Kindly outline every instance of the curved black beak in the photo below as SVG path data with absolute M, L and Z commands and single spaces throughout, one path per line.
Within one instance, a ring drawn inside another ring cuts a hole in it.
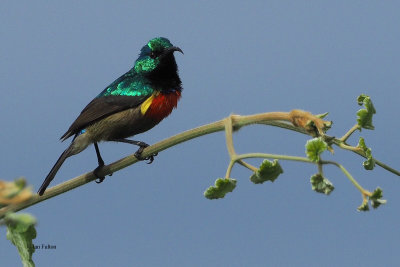
M 176 51 L 180 52 L 180 53 L 184 54 L 182 50 L 178 47 L 174 46 L 167 48 L 164 50 L 164 54 L 167 54 L 172 53 Z

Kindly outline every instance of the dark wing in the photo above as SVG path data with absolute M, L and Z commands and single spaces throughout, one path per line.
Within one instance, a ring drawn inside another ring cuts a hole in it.
M 98 97 L 92 100 L 83 110 L 76 120 L 72 124 L 64 135 L 60 139 L 64 140 L 78 133 L 83 129 L 92 124 L 112 114 L 131 108 L 137 107 L 143 103 L 151 94 L 146 95 L 134 96 L 119 95 L 121 96 L 112 96 L 114 95 Z

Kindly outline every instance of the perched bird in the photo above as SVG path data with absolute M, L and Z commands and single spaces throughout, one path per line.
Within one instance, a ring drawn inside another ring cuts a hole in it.
M 138 159 L 144 160 L 141 156 L 143 149 L 149 145 L 143 142 L 126 139 L 128 137 L 145 132 L 152 128 L 171 113 L 173 108 L 177 108 L 177 103 L 181 96 L 182 84 L 178 74 L 178 69 L 173 52 L 178 51 L 183 54 L 181 49 L 172 45 L 168 39 L 160 37 L 150 40 L 142 49 L 132 69 L 117 79 L 106 88 L 86 106 L 78 117 L 61 138 L 62 142 L 72 136 L 74 136 L 70 145 L 61 155 L 49 173 L 38 191 L 39 196 L 43 194 L 65 160 L 69 157 L 79 153 L 93 143 L 95 148 L 99 166 L 94 171 L 95 175 L 99 178 L 98 183 L 103 181 L 105 177 L 100 177 L 96 174 L 104 164 L 98 146 L 99 141 L 109 141 L 122 142 L 136 145 L 140 147 L 135 154 Z M 155 154 L 145 159 L 153 161 Z

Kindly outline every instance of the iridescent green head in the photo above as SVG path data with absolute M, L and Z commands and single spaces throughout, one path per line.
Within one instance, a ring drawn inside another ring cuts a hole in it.
M 142 48 L 139 56 L 135 63 L 133 70 L 138 73 L 145 74 L 150 73 L 156 71 L 162 71 L 163 68 L 175 68 L 176 72 L 176 63 L 173 54 L 174 50 L 183 53 L 181 49 L 172 45 L 170 41 L 166 38 L 162 37 L 158 37 L 152 39 Z

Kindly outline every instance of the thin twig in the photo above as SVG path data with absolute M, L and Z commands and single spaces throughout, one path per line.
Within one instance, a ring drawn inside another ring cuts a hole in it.
M 340 138 L 339 139 L 340 141 L 345 142 L 346 142 L 346 141 L 356 130 L 360 129 L 360 126 L 357 124 L 355 124 L 351 129 Z
M 243 166 L 249 169 L 254 172 L 258 170 L 258 168 L 242 160 L 239 160 L 236 162 Z
M 233 130 L 232 121 L 232 115 L 225 119 L 225 134 L 226 144 L 228 152 L 231 157 L 235 155 L 236 154 L 233 143 L 233 138 L 232 134 Z

